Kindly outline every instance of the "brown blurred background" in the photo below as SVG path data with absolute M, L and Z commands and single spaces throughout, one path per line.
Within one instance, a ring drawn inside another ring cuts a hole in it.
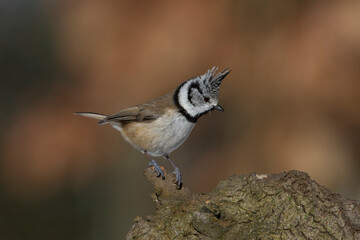
M 118 132 L 107 126 L 97 127 L 94 120 L 72 116 L 73 111 L 92 111 L 110 114 L 126 107 L 141 103 L 171 91 L 184 80 L 203 73 L 212 66 L 229 67 L 233 70 L 223 83 L 220 92 L 220 104 L 226 109 L 224 113 L 218 112 L 202 117 L 190 137 L 171 157 L 182 170 L 185 185 L 195 192 L 209 192 L 219 181 L 233 174 L 274 173 L 295 169 L 308 172 L 313 179 L 335 192 L 339 192 L 350 198 L 360 198 L 360 1 L 334 1 L 274 0 L 179 1 L 51 0 L 1 0 L 0 5 L 0 104 L 2 116 L 0 120 L 0 239 L 123 239 L 137 215 L 145 216 L 154 212 L 154 206 L 149 197 L 153 189 L 142 175 L 148 160 L 123 140 Z M 160 164 L 170 167 L 165 160 L 159 159 Z

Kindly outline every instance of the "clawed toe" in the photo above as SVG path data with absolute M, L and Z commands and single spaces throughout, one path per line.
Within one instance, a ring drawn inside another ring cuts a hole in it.
M 171 160 L 170 159 L 168 155 L 163 156 L 170 161 L 174 168 L 174 170 L 173 174 L 175 175 L 175 179 L 174 183 L 176 184 L 176 189 L 178 189 L 178 190 L 182 188 L 181 174 L 179 168 L 175 166 Z M 154 167 L 154 169 L 157 175 L 157 177 L 159 177 L 161 176 L 164 181 L 165 177 L 165 176 L 163 171 L 159 165 L 151 158 L 149 154 L 145 151 L 145 153 L 148 157 L 150 160 L 149 165 L 150 167 Z
M 176 187 L 177 189 L 181 189 L 182 186 L 181 175 L 179 168 L 176 167 L 173 173 L 176 177 L 175 184 L 177 185 Z
M 160 177 L 161 175 L 162 179 L 165 179 L 165 176 L 163 171 L 159 165 L 153 160 L 150 163 L 149 161 L 149 165 L 150 167 L 154 167 L 154 169 L 157 175 L 157 177 Z

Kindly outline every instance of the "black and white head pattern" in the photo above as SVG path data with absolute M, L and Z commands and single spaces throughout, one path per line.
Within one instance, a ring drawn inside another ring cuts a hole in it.
M 195 123 L 199 117 L 208 112 L 215 109 L 218 105 L 218 100 L 219 88 L 222 81 L 230 71 L 226 69 L 216 74 L 217 68 L 213 67 L 204 74 L 186 81 L 179 86 L 176 91 L 174 97 L 175 102 L 179 109 L 182 114 L 190 121 Z

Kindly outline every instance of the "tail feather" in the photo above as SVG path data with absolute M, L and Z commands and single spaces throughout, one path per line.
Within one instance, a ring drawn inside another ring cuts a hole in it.
M 107 115 L 101 114 L 90 112 L 74 112 L 73 114 L 75 115 L 87 117 L 92 118 L 99 120 L 100 120 L 99 125 L 102 125 L 108 123 L 106 122 L 102 122 L 100 121 L 104 119 L 108 116 Z

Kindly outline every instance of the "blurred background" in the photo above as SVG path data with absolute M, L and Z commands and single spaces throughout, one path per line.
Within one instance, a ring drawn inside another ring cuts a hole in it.
M 360 198 L 360 1 L 334 1 L 274 0 L 175 1 L 63 0 L 0 0 L 0 108 L 0 235 L 3 240 L 32 239 L 124 239 L 136 216 L 144 216 L 154 213 L 154 206 L 149 197 L 153 189 L 142 174 L 149 160 L 124 141 L 118 132 L 108 126 L 98 127 L 95 120 L 72 116 L 74 111 L 90 111 L 110 114 L 129 106 L 139 104 L 167 93 L 176 88 L 182 81 L 204 73 L 213 66 L 233 69 L 220 88 L 220 103 L 225 109 L 225 113 L 215 112 L 201 118 L 188 140 L 171 157 L 182 171 L 184 184 L 196 193 L 206 193 L 212 190 L 220 179 L 225 179 L 233 174 L 266 173 L 277 173 L 294 169 L 308 172 L 313 179 L 333 191 L 354 199 Z M 160 164 L 170 168 L 166 160 L 159 159 Z

